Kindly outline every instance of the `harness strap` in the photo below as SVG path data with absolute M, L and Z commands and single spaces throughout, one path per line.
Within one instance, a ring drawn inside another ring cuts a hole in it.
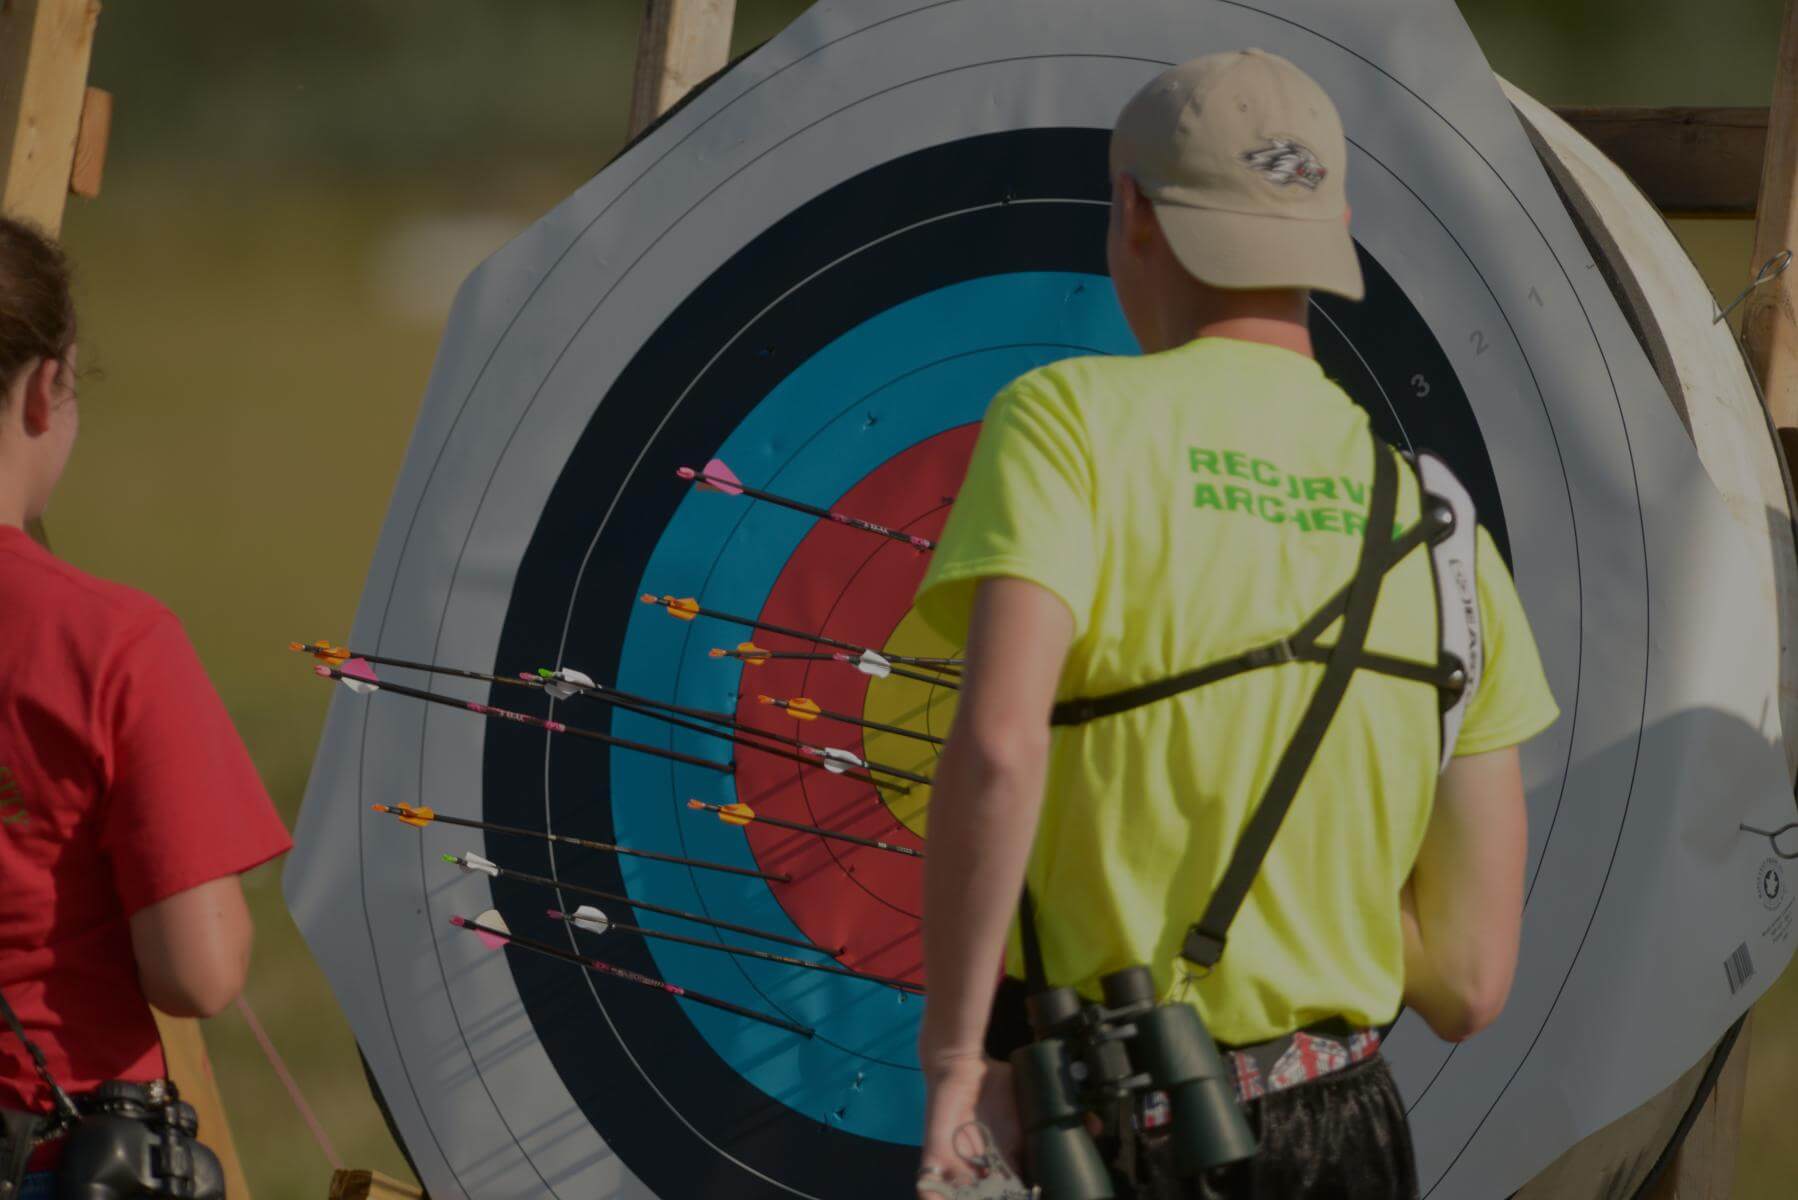
M 1235 851 L 1200 920 L 1189 929 L 1181 950 L 1184 958 L 1204 968 L 1216 964 L 1224 948 L 1228 928 L 1242 904 L 1348 688 L 1361 655 L 1384 578 L 1398 559 L 1392 534 L 1396 504 L 1397 478 L 1392 452 L 1376 439 L 1374 445 L 1374 476 L 1367 523 L 1356 570 L 1348 588 L 1340 635 L 1327 660 L 1323 675 L 1236 846 Z
M 1050 725 L 1060 727 L 1083 724 L 1168 698 L 1252 670 L 1295 661 L 1327 662 L 1334 648 L 1318 646 L 1316 639 L 1345 613 L 1354 579 L 1350 579 L 1292 635 L 1183 673 L 1111 693 L 1061 701 L 1052 707 Z M 1362 650 L 1357 653 L 1357 668 L 1437 686 L 1452 697 L 1462 687 L 1456 675 L 1465 676 L 1459 659 L 1446 655 L 1433 665 Z M 1426 504 L 1418 522 L 1391 542 L 1390 558 L 1381 563 L 1382 572 L 1392 568 L 1418 546 L 1439 536 L 1445 529 L 1442 513 Z

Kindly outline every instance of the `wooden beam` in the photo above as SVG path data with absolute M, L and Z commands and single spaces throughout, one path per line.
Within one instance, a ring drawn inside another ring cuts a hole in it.
M 647 0 L 644 22 L 638 45 L 628 135 L 633 140 L 703 81 L 728 64 L 736 0 Z
M 388 1177 L 378 1172 L 363 1170 L 339 1170 L 333 1174 L 328 1200 L 425 1200 L 425 1193 L 417 1187 Z
M 1765 162 L 1762 175 L 1761 202 L 1747 277 L 1752 278 L 1768 260 L 1789 249 L 1798 249 L 1798 0 L 1788 0 L 1779 46 Z M 1782 430 L 1798 428 L 1798 270 L 1790 270 L 1751 292 L 1743 304 L 1742 335 L 1751 365 L 1759 379 L 1774 426 Z
M 1769 119 L 1766 108 L 1594 107 L 1564 107 L 1553 110 L 1627 173 L 1654 204 L 1669 216 L 1753 216 L 1760 190 Z
M 241 1162 L 236 1152 L 229 1124 L 198 1020 L 172 1017 L 152 1008 L 163 1049 L 168 1076 L 175 1084 L 182 1099 L 194 1107 L 199 1123 L 199 1140 L 218 1155 L 225 1177 L 225 1194 L 233 1200 L 248 1200 L 250 1192 Z
M 0 7 L 0 213 L 35 223 L 53 235 L 59 231 L 72 172 L 95 27 L 100 10 L 99 0 L 6 0 Z
M 70 193 L 88 199 L 97 198 L 100 194 L 112 121 L 113 96 L 100 88 L 87 87 L 81 110 L 69 184 Z

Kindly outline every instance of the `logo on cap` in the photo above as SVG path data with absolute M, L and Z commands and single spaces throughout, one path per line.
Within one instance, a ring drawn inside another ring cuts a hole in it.
M 1241 159 L 1248 168 L 1261 174 L 1274 184 L 1285 186 L 1296 183 L 1314 191 L 1327 176 L 1327 170 L 1314 153 L 1307 147 L 1293 139 L 1285 137 L 1273 137 L 1265 146 L 1242 153 Z

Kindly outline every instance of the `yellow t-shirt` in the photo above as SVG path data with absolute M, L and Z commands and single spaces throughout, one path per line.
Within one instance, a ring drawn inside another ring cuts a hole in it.
M 964 638 L 975 584 L 995 575 L 1027 579 L 1061 597 L 1077 629 L 1057 698 L 1100 695 L 1164 678 L 1292 633 L 1354 573 L 1367 507 L 1373 452 L 1365 415 L 1309 358 L 1270 346 L 1204 338 L 1171 351 L 1135 358 L 1073 358 L 1023 375 L 992 402 L 965 482 L 917 599 L 921 616 L 958 645 Z M 1029 869 L 1048 979 L 1096 996 L 1101 975 L 1136 963 L 1150 964 L 1164 996 L 1174 994 L 1181 940 L 1202 911 L 1324 668 L 1299 662 L 1255 671 L 1055 734 L 1041 824 Z M 1250 1044 L 1338 1015 L 1363 1026 L 1392 1020 L 1402 999 L 1403 961 L 1398 900 L 1428 822 L 1439 762 L 1439 694 L 1428 685 L 1357 671 L 1212 972 L 1187 992 L 1220 1042 Z M 1457 754 L 1521 743 L 1558 715 L 1512 581 L 1488 534 L 1480 530 L 1477 569 L 1487 664 L 1458 741 Z M 1437 608 L 1427 551 L 1420 548 L 1386 576 L 1368 639 L 1369 649 L 1432 664 L 1438 655 Z M 1408 528 L 1419 516 L 1416 476 L 1401 463 L 1397 524 Z M 1007 970 L 1023 975 L 1015 930 Z

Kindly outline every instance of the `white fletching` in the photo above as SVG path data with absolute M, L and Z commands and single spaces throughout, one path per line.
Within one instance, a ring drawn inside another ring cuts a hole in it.
M 879 678 L 888 678 L 892 673 L 892 664 L 884 657 L 870 649 L 864 650 L 855 662 L 858 670 L 872 677 Z
M 355 694 L 366 695 L 378 690 L 377 685 L 346 676 L 341 676 L 340 681 Z
M 831 747 L 821 747 L 816 751 L 823 760 L 822 764 L 826 770 L 834 774 L 841 774 L 853 767 L 864 768 L 868 765 L 866 761 L 847 751 Z
M 497 877 L 499 869 L 495 863 L 475 853 L 470 852 L 463 855 L 458 865 L 465 871 L 484 874 L 490 877 Z
M 561 668 L 545 685 L 545 690 L 556 699 L 567 699 L 579 693 L 581 689 L 598 689 L 598 686 L 590 676 L 583 672 L 570 668 Z
M 599 908 L 589 905 L 581 905 L 571 914 L 572 922 L 577 928 L 596 934 L 604 934 L 609 931 L 611 924 L 608 917 Z

